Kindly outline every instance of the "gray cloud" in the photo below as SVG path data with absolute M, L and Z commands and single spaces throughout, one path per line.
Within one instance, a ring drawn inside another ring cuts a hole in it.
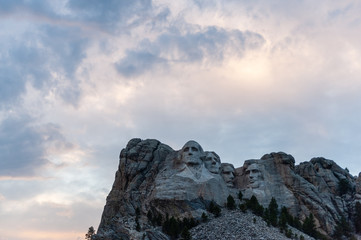
M 25 90 L 25 85 L 27 81 L 31 81 L 35 87 L 40 88 L 49 77 L 49 71 L 46 66 L 47 66 L 46 60 L 47 58 L 45 52 L 41 49 L 36 48 L 33 44 L 32 40 L 24 41 L 22 45 L 18 42 L 15 42 L 10 49 L 0 49 L 0 59 L 1 66 L 0 67 L 0 73 L 2 80 L 0 83 L 0 98 L 2 103 L 5 104 L 9 102 L 14 102 Z
M 24 14 L 28 13 L 37 15 L 46 16 L 52 18 L 57 18 L 57 14 L 51 2 L 46 1 L 28 0 L 16 0 L 10 1 L 4 0 L 0 0 L 0 12 L 10 14 L 8 13 L 13 13 L 18 12 L 22 14 Z
M 61 133 L 58 126 L 51 124 L 38 126 L 34 124 L 34 120 L 28 116 L 24 116 L 20 117 L 10 117 L 1 122 L 0 129 L 0 176 L 11 176 L 15 177 L 24 176 L 32 176 L 38 172 L 43 167 L 50 163 L 46 158 L 47 156 L 47 147 L 52 144 L 56 144 L 59 148 L 72 148 L 71 144 L 67 142 Z
M 123 75 L 127 77 L 130 77 L 139 75 L 148 70 L 153 68 L 153 66 L 159 63 L 165 63 L 166 61 L 155 54 L 148 51 L 141 52 L 139 51 L 128 51 L 126 57 L 119 61 L 116 65 L 116 69 Z
M 54 88 L 65 102 L 76 105 L 80 95 L 79 82 L 74 74 L 85 55 L 88 40 L 76 33 L 76 29 L 67 29 L 59 27 L 49 26 L 45 26 L 41 28 L 39 35 L 27 32 L 21 35 L 22 40 L 15 41 L 8 46 L 0 47 L 0 74 L 2 77 L 0 84 L 0 103 L 3 107 L 7 104 L 16 102 L 21 95 L 25 92 L 25 87 L 27 82 L 31 83 L 35 88 L 44 90 L 45 95 L 49 89 Z M 57 73 L 58 79 L 53 77 L 51 73 Z
M 157 22 L 165 21 L 170 11 L 166 8 L 154 11 L 151 0 L 127 1 L 74 1 L 70 0 L 64 5 L 59 2 L 29 1 L 0 1 L 0 11 L 10 18 L 20 14 L 27 17 L 35 23 L 29 31 L 17 34 L 17 36 L 5 36 L 13 41 L 7 42 L 7 46 L 0 47 L 0 74 L 2 78 L 0 85 L 0 108 L 8 104 L 17 102 L 25 90 L 26 83 L 30 82 L 35 87 L 42 90 L 45 95 L 50 89 L 57 94 L 66 102 L 76 106 L 81 95 L 81 90 L 75 73 L 79 65 L 86 56 L 85 52 L 92 40 L 82 27 L 86 25 L 96 24 L 103 30 L 114 33 L 126 31 L 147 21 L 153 25 Z M 156 60 L 144 58 L 145 53 L 133 53 L 133 59 L 145 59 L 134 67 L 130 65 L 123 67 L 123 72 L 128 72 L 132 75 L 133 68 L 138 69 Z M 62 7 L 68 11 L 59 11 Z M 55 72 L 57 78 L 52 77 Z
M 72 13 L 70 17 L 72 19 L 98 24 L 110 32 L 118 33 L 121 32 L 127 32 L 128 28 L 136 27 L 153 17 L 153 8 L 151 0 L 126 0 L 122 1 L 114 0 L 104 1 L 90 0 L 68 0 L 67 7 Z M 155 20 L 161 20 L 160 18 Z
M 171 63 L 190 63 L 199 62 L 209 57 L 216 62 L 222 61 L 227 54 L 234 54 L 239 57 L 242 57 L 246 51 L 259 48 L 266 42 L 260 34 L 248 31 L 230 30 L 212 26 L 202 29 L 191 29 L 185 34 L 180 33 L 177 28 L 171 29 L 168 33 L 162 34 L 154 41 L 145 40 L 140 43 L 138 49 L 129 50 L 126 56 L 118 61 L 115 66 L 119 73 L 127 77 L 139 75 L 151 69 L 155 66 L 160 63 L 166 64 Z

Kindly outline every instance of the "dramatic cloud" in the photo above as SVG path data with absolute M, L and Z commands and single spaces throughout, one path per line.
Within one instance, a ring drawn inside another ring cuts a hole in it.
M 177 1 L 151 0 L 119 1 L 73 0 L 40 1 L 36 0 L 0 1 L 0 123 L 0 231 L 3 239 L 82 239 L 91 225 L 97 228 L 105 198 L 111 187 L 120 151 L 132 137 L 155 138 L 179 150 L 188 139 L 197 140 L 204 149 L 216 151 L 224 162 L 231 162 L 238 168 L 246 159 L 256 158 L 273 151 L 283 151 L 293 155 L 298 163 L 316 156 L 323 156 L 334 160 L 355 175 L 361 171 L 359 160 L 361 145 L 360 113 L 361 103 L 361 60 L 360 4 L 353 1 L 332 2 L 288 1 L 237 1 L 199 0 Z M 21 223 L 21 231 L 14 232 L 7 229 L 15 229 Z
M 62 151 L 71 149 L 72 145 L 66 141 L 64 137 L 61 133 L 59 127 L 53 124 L 41 125 L 35 125 L 33 120 L 28 116 L 22 116 L 20 117 L 10 117 L 2 121 L 0 125 L 0 156 L 1 160 L 0 167 L 0 176 L 20 177 L 25 176 L 33 176 L 37 173 L 45 166 L 50 163 L 47 159 L 47 154 L 52 145 L 55 145 L 57 149 Z
M 242 32 L 238 30 L 228 30 L 215 27 L 209 27 L 201 29 L 190 26 L 188 31 L 184 33 L 173 27 L 168 33 L 160 35 L 155 41 L 143 40 L 139 45 L 139 50 L 128 50 L 127 55 L 116 64 L 118 71 L 126 77 L 130 77 L 135 75 L 139 75 L 151 69 L 157 64 L 174 64 L 178 63 L 187 64 L 192 64 L 206 60 L 210 60 L 220 63 L 226 57 L 235 56 L 242 57 L 245 51 L 259 48 L 264 44 L 264 40 L 260 34 L 249 32 Z

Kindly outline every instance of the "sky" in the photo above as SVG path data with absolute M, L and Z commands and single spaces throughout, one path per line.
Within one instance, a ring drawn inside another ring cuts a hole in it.
M 361 15 L 361 1 L 264 0 L 184 0 L 180 1 L 150 0 L 0 0 L 0 240 L 82 240 L 90 226 L 98 227 L 105 201 L 113 182 L 120 152 L 131 138 L 156 139 L 178 151 L 189 139 L 197 140 L 205 150 L 218 152 L 222 162 L 228 162 L 239 168 L 246 159 L 259 159 L 266 153 L 282 151 L 294 156 L 297 164 L 315 157 L 324 157 L 333 160 L 356 176 L 361 170 Z

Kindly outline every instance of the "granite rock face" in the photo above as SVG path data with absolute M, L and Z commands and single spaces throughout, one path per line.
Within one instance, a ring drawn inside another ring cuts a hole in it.
M 241 191 L 246 199 L 254 195 L 263 206 L 267 207 L 273 196 L 280 207 L 285 206 L 293 216 L 303 221 L 311 212 L 315 217 L 315 222 L 318 230 L 328 236 L 332 234 L 340 217 L 352 218 L 352 210 L 356 201 L 361 201 L 361 174 L 357 179 L 338 166 L 334 161 L 322 158 L 315 158 L 296 166 L 294 158 L 290 155 L 282 152 L 266 154 L 262 158 L 246 160 L 243 166 L 235 169 L 233 165 L 228 163 L 221 163 L 220 157 L 213 151 L 204 151 L 196 141 L 189 141 L 179 150 L 174 150 L 170 147 L 156 140 L 150 140 L 132 139 L 120 153 L 119 167 L 117 171 L 112 189 L 108 196 L 97 234 L 92 239 L 97 240 L 130 239 L 168 239 L 168 236 L 150 224 L 147 215 L 157 216 L 163 220 L 167 217 L 188 218 L 200 219 L 212 200 L 221 207 L 225 206 L 227 198 L 230 194 L 237 200 L 237 194 Z M 344 184 L 344 188 L 340 189 L 340 183 Z
M 121 152 L 119 166 L 112 189 L 107 198 L 98 232 L 94 239 L 138 239 L 144 235 L 149 239 L 162 239 L 164 234 L 158 231 L 146 230 L 141 234 L 135 230 L 137 220 L 144 229 L 151 228 L 146 217 L 149 211 L 154 216 L 160 216 L 165 219 L 167 215 L 183 218 L 200 218 L 209 203 L 213 201 L 223 207 L 227 198 L 235 190 L 230 188 L 230 184 L 224 181 L 220 167 L 220 158 L 216 160 L 217 164 L 204 164 L 207 154 L 196 141 L 188 141 L 181 150 L 176 151 L 156 140 L 148 140 L 132 139 Z
M 254 194 L 262 205 L 267 206 L 273 196 L 276 199 L 279 206 L 285 206 L 291 214 L 302 221 L 311 213 L 315 216 L 315 222 L 320 232 L 326 235 L 331 235 L 334 231 L 338 221 L 343 215 L 347 218 L 351 217 L 352 208 L 355 198 L 353 189 L 355 188 L 354 178 L 345 170 L 339 167 L 334 161 L 321 158 L 314 158 L 309 162 L 304 162 L 295 167 L 295 159 L 290 155 L 281 152 L 264 155 L 260 160 L 247 160 L 242 167 L 237 169 L 236 187 L 242 190 L 244 197 L 249 198 Z M 344 194 L 341 194 L 338 188 L 340 181 L 345 181 L 349 183 L 349 187 Z

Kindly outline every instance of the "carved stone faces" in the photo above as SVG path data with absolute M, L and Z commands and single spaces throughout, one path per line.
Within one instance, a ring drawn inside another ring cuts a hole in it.
M 193 165 L 200 165 L 202 164 L 202 160 L 204 157 L 204 153 L 202 148 L 197 142 L 190 140 L 192 141 L 188 141 L 183 147 L 181 151 L 181 161 L 188 165 L 192 166 Z
M 220 161 L 220 157 L 214 152 L 205 152 L 206 156 L 204 162 L 205 166 L 210 172 L 215 174 L 219 174 L 220 170 L 220 165 L 221 165 Z
M 233 181 L 235 176 L 235 170 L 233 165 L 228 163 L 222 163 L 221 166 L 221 172 L 222 176 L 228 187 L 233 187 L 234 185 Z
M 259 164 L 255 163 L 251 163 L 246 170 L 246 175 L 248 176 L 249 184 L 248 186 L 253 188 L 257 188 L 259 187 L 262 180 L 263 180 L 263 176 L 261 171 L 260 168 Z

